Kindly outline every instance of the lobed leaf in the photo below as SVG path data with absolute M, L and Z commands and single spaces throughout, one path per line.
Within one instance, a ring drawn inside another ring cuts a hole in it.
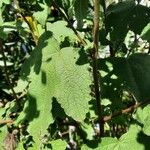
M 90 147 L 86 145 L 85 145 L 80 149 L 83 150 L 89 150 L 93 149 L 97 150 L 101 149 L 102 150 L 124 150 L 128 149 L 133 150 L 143 150 L 147 149 L 150 145 L 149 141 L 150 137 L 147 136 L 141 133 L 141 129 L 139 127 L 135 126 L 131 126 L 128 132 L 121 136 L 119 140 L 115 139 L 117 138 L 106 137 L 102 138 L 101 141 L 97 147 L 93 148 L 94 146 L 95 145 L 90 145 Z

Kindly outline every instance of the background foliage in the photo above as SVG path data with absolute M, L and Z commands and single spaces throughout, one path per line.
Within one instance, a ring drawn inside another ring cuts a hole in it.
M 150 95 L 150 81 L 149 77 L 150 73 L 150 58 L 149 54 L 150 50 L 150 5 L 148 0 L 124 0 L 120 1 L 108 0 L 100 0 L 100 8 L 99 45 L 98 58 L 96 59 L 97 67 L 96 73 L 98 74 L 100 89 L 100 101 L 102 122 L 104 126 L 104 134 L 100 133 L 95 92 L 95 85 L 93 81 L 93 67 L 91 52 L 93 48 L 93 31 L 94 25 L 93 21 L 94 5 L 92 0 L 25 0 L 1 0 L 0 3 L 0 101 L 0 147 L 7 150 L 23 150 L 52 149 L 56 150 L 61 149 L 75 149 L 88 150 L 93 149 L 100 150 L 111 149 L 122 150 L 127 149 L 147 150 L 150 146 L 149 142 L 150 138 L 150 107 L 149 103 Z

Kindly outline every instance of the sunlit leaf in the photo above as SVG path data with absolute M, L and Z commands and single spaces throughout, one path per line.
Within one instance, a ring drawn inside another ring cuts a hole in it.
M 135 126 L 131 127 L 129 131 L 120 137 L 118 141 L 116 138 L 106 137 L 102 138 L 101 141 L 97 147 L 94 146 L 96 145 L 88 145 L 90 146 L 85 145 L 80 149 L 82 150 L 93 150 L 91 149 L 97 150 L 101 149 L 102 150 L 124 150 L 128 149 L 133 150 L 144 150 L 150 146 L 150 143 L 148 142 L 150 139 L 150 137 L 147 136 L 141 133 L 141 129 L 138 127 Z
M 90 92 L 89 85 L 91 81 L 90 80 L 89 74 L 87 70 L 88 65 L 84 63 L 86 59 L 86 55 L 78 50 L 80 49 L 75 49 L 71 47 L 60 49 L 58 41 L 53 37 L 51 32 L 48 32 L 42 35 L 38 45 L 33 52 L 31 56 L 26 62 L 23 67 L 22 73 L 22 77 L 28 78 L 31 82 L 29 86 L 28 97 L 27 101 L 26 101 L 24 110 L 20 116 L 20 120 L 25 119 L 29 120 L 29 131 L 36 141 L 40 142 L 40 137 L 46 133 L 46 129 L 48 128 L 49 124 L 53 122 L 53 118 L 58 117 L 57 115 L 60 114 L 59 118 L 60 117 L 64 117 L 64 114 L 56 113 L 60 109 L 55 108 L 56 104 L 61 106 L 64 110 L 67 115 L 72 117 L 76 120 L 81 121 L 85 118 L 85 116 L 88 111 L 88 102 L 90 99 Z M 81 59 L 78 58 L 81 57 Z
M 106 27 L 109 32 L 110 30 L 112 42 L 113 41 L 120 40 L 124 40 L 125 37 L 128 31 L 130 30 L 137 34 L 140 34 L 144 27 L 149 23 L 150 19 L 150 11 L 148 7 L 141 5 L 136 5 L 134 1 L 126 1 L 122 2 L 118 2 L 120 3 L 110 5 L 107 9 L 106 14 Z
M 149 126 L 150 122 L 150 105 L 147 105 L 146 107 L 142 109 L 140 107 L 137 111 L 136 114 L 136 118 L 134 118 L 138 120 L 137 121 L 141 123 L 143 126 L 143 131 L 146 135 L 150 136 L 150 124 Z
M 55 140 L 51 142 L 52 148 L 52 150 L 59 150 L 57 149 L 65 150 L 67 145 L 66 146 L 66 142 L 61 140 Z
M 48 14 L 48 6 L 45 4 L 40 4 L 40 5 L 43 10 L 35 12 L 33 15 L 34 16 L 37 21 L 38 19 L 38 21 L 43 27 L 45 25 Z
M 47 30 L 51 31 L 52 33 L 53 31 L 53 35 L 58 41 L 59 42 L 65 41 L 63 40 L 68 37 L 70 41 L 71 42 L 77 40 L 77 37 L 71 29 L 66 27 L 67 25 L 68 24 L 64 21 L 58 21 L 54 23 L 47 23 Z

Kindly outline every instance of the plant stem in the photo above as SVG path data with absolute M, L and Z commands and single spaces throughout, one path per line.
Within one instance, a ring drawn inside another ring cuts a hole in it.
M 9 123 L 13 123 L 15 121 L 11 120 L 0 120 L 0 125 Z
M 17 0 L 13 0 L 15 7 L 16 5 L 17 11 L 23 19 L 24 21 L 28 26 L 32 35 L 34 41 L 37 46 L 38 41 L 38 37 L 34 34 L 34 32 L 30 23 L 26 18 L 26 17 L 22 11 L 19 5 L 19 1 Z M 31 17 L 32 19 L 34 18 L 32 17 Z
M 100 5 L 99 0 L 94 0 L 94 27 L 93 32 L 94 30 L 93 37 L 93 48 L 91 52 L 92 62 L 93 72 L 93 76 L 95 92 L 96 104 L 96 109 L 98 110 L 96 110 L 99 122 L 98 121 L 100 128 L 100 136 L 103 136 L 104 132 L 104 124 L 102 114 L 101 102 L 100 97 L 100 88 L 99 79 L 97 63 L 98 56 L 99 34 L 99 13 Z
M 9 78 L 8 69 L 7 71 L 7 66 L 6 59 L 3 47 L 3 43 L 1 39 L 0 40 L 0 50 L 3 58 L 4 66 L 4 70 L 6 77 L 6 79 L 10 88 L 10 90 L 11 90 L 14 97 L 16 101 L 17 102 L 18 102 L 18 98 L 16 93 L 15 92 L 13 88 L 13 86 L 11 82 L 11 79 Z

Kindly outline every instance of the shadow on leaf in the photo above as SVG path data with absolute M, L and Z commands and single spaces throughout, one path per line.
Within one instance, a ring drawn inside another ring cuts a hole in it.
M 82 48 L 81 48 L 78 53 L 79 53 L 79 57 L 77 61 L 76 62 L 77 65 L 83 65 L 88 63 L 89 62 L 88 57 L 86 52 L 85 54 L 85 50 Z M 76 59 L 76 58 L 75 57 L 75 59 Z
M 150 146 L 150 141 L 149 143 L 150 139 L 150 136 L 148 136 L 142 133 L 142 132 L 143 131 L 139 132 L 137 138 L 137 142 L 138 142 L 144 145 L 144 150 L 149 150 Z
M 43 48 L 47 46 L 48 45 L 48 41 L 47 41 L 51 36 L 52 38 L 52 32 L 48 31 L 44 33 L 43 33 L 39 39 L 38 44 L 34 50 L 29 58 L 30 59 L 27 59 L 23 66 L 21 73 L 21 75 L 24 79 L 25 78 L 29 75 L 31 71 L 31 67 L 33 67 L 34 72 L 37 74 L 39 74 L 41 68 L 42 60 L 42 52 Z
M 30 122 L 34 120 L 34 119 L 39 117 L 40 113 L 39 109 L 38 111 L 37 108 L 37 104 L 36 100 L 33 96 L 29 95 L 28 101 L 27 101 L 25 105 L 26 105 L 25 108 L 24 112 L 25 116 L 23 120 L 24 120 L 24 119 L 29 121 Z
M 61 118 L 61 119 L 66 117 L 67 116 L 64 110 L 59 103 L 55 97 L 53 97 L 52 100 L 52 110 L 51 110 L 53 118 L 56 119 L 57 118 Z

